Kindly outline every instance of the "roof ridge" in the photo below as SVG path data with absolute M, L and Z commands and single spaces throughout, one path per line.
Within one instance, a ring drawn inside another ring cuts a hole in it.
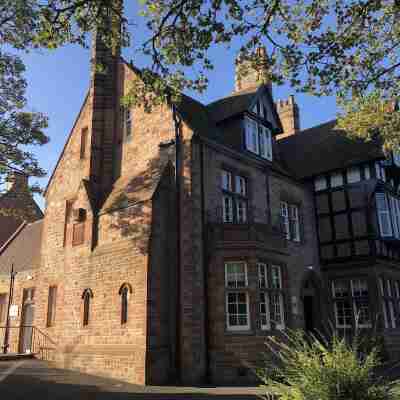
M 336 117 L 335 119 L 330 120 L 311 127 L 301 130 L 294 134 L 278 139 L 278 142 L 282 143 L 283 142 L 294 140 L 300 136 L 302 136 L 305 134 L 310 134 L 310 133 L 312 130 L 320 128 L 324 126 L 332 123 L 337 121 Z

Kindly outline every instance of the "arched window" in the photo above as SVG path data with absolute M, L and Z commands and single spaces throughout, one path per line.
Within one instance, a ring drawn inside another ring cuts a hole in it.
M 132 288 L 130 284 L 129 283 L 125 283 L 120 287 L 119 292 L 120 297 L 121 295 L 121 323 L 122 325 L 126 323 L 128 319 L 128 301 L 129 293 L 132 293 Z
M 89 324 L 90 312 L 90 299 L 93 298 L 93 293 L 90 288 L 86 288 L 88 289 L 85 289 L 82 295 L 83 303 L 83 308 L 84 306 L 83 313 L 83 326 L 87 326 Z

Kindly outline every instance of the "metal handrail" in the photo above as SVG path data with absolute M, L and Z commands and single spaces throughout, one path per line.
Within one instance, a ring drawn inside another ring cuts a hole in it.
M 33 354 L 37 357 L 44 360 L 49 360 L 52 352 L 56 350 L 58 344 L 53 340 L 49 336 L 34 325 L 21 325 L 17 326 L 0 326 L 0 338 L 7 334 L 9 335 L 9 340 L 7 346 L 7 351 L 4 353 L 27 354 Z M 23 339 L 24 341 L 23 333 L 25 329 L 31 329 L 30 336 L 30 343 L 29 352 L 25 352 L 21 351 L 23 344 L 24 346 Z

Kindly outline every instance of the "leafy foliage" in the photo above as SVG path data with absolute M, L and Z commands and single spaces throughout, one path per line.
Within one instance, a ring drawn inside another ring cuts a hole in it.
M 271 338 L 267 341 L 268 350 L 274 354 L 276 359 L 274 364 L 267 364 L 266 368 L 257 373 L 265 385 L 267 393 L 277 395 L 279 399 L 286 400 L 393 400 L 400 398 L 400 381 L 389 382 L 373 374 L 380 363 L 377 348 L 373 347 L 367 352 L 361 352 L 358 337 L 349 345 L 345 339 L 334 335 L 330 341 L 320 339 L 313 335 L 307 336 L 301 331 L 289 331 L 283 339 Z

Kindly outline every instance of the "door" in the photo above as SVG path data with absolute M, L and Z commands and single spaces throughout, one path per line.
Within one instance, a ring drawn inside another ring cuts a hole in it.
M 313 332 L 315 328 L 314 319 L 314 296 L 304 296 L 303 300 L 304 306 L 305 331 L 309 332 Z
M 34 301 L 35 288 L 28 288 L 23 290 L 23 298 L 21 318 L 21 324 L 19 340 L 19 353 L 30 353 L 33 351 L 32 346 L 33 323 L 34 321 Z

